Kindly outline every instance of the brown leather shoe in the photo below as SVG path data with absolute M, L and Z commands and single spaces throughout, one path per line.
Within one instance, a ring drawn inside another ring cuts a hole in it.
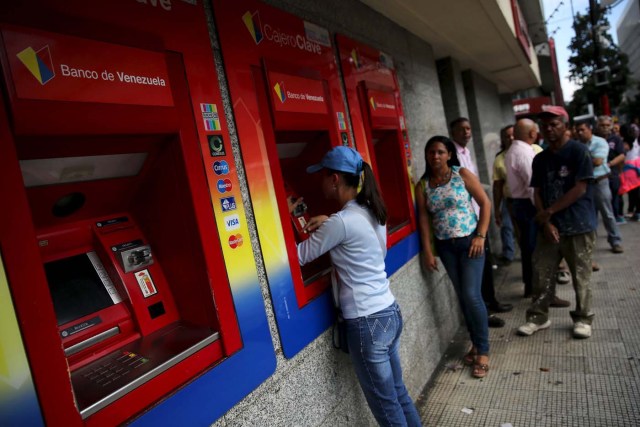
M 572 304 L 569 301 L 558 298 L 560 297 L 555 296 L 554 297 L 550 304 L 550 307 L 559 308 L 563 308 L 568 307 Z

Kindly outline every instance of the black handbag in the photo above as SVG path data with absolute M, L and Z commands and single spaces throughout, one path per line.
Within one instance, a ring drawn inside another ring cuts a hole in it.
M 334 348 L 338 349 L 345 353 L 349 353 L 349 350 L 347 338 L 347 326 L 346 321 L 343 319 L 340 308 L 336 308 L 336 316 L 333 327 L 332 334 L 333 344 Z

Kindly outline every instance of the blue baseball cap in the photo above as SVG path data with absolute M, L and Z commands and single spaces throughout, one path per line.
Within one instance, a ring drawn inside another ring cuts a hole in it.
M 319 171 L 324 168 L 330 169 L 355 175 L 359 175 L 363 170 L 363 160 L 361 156 L 358 152 L 351 148 L 343 146 L 336 146 L 323 157 L 320 163 L 307 167 L 307 173 L 314 173 Z

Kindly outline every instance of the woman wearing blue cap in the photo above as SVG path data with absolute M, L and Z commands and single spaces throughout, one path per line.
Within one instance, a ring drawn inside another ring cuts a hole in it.
M 307 168 L 308 173 L 323 172 L 322 190 L 326 198 L 338 202 L 342 209 L 329 217 L 321 216 L 311 218 L 305 229 L 312 236 L 297 246 L 300 264 L 303 265 L 329 252 L 339 285 L 339 302 L 347 327 L 347 338 L 351 359 L 362 389 L 372 412 L 379 424 L 383 426 L 421 426 L 420 418 L 403 382 L 399 353 L 399 339 L 403 325 L 400 309 L 391 292 L 385 270 L 387 213 L 371 168 L 362 158 L 358 152 L 348 147 L 338 146 L 327 153 L 320 163 Z M 299 201 L 289 201 L 292 210 Z M 362 189 L 358 191 L 362 175 Z

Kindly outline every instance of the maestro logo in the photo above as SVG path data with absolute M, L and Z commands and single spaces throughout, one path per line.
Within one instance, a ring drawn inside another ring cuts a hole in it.
M 230 180 L 228 179 L 221 179 L 217 181 L 217 189 L 220 193 L 231 192 L 232 188 L 232 184 Z
M 217 175 L 227 175 L 229 172 L 229 167 L 228 163 L 224 160 L 220 161 L 218 161 L 214 162 L 213 167 L 214 173 Z
M 286 97 L 285 93 L 284 82 L 279 82 L 274 85 L 274 90 L 279 100 L 283 103 L 286 101 Z
M 251 35 L 255 43 L 258 44 L 262 41 L 264 37 L 262 31 L 262 26 L 260 20 L 259 11 L 252 13 L 248 11 L 241 17 L 244 23 Z
M 55 72 L 49 46 L 45 45 L 44 47 L 36 51 L 31 47 L 28 47 L 16 55 L 18 58 L 34 77 L 38 80 L 41 85 L 44 85 L 50 81 L 55 77 Z
M 227 212 L 231 211 L 236 210 L 237 206 L 236 204 L 235 197 L 231 196 L 233 197 L 222 198 L 221 200 L 221 204 L 222 212 Z
M 238 234 L 232 235 L 229 237 L 228 242 L 229 246 L 233 249 L 242 246 L 243 242 L 243 237 L 239 232 Z
M 374 111 L 377 109 L 377 105 L 374 98 L 372 97 L 370 97 L 370 102 L 371 106 Z
M 356 69 L 358 69 L 362 66 L 361 65 L 358 53 L 354 47 L 351 52 L 351 59 L 353 64 L 355 65 Z

